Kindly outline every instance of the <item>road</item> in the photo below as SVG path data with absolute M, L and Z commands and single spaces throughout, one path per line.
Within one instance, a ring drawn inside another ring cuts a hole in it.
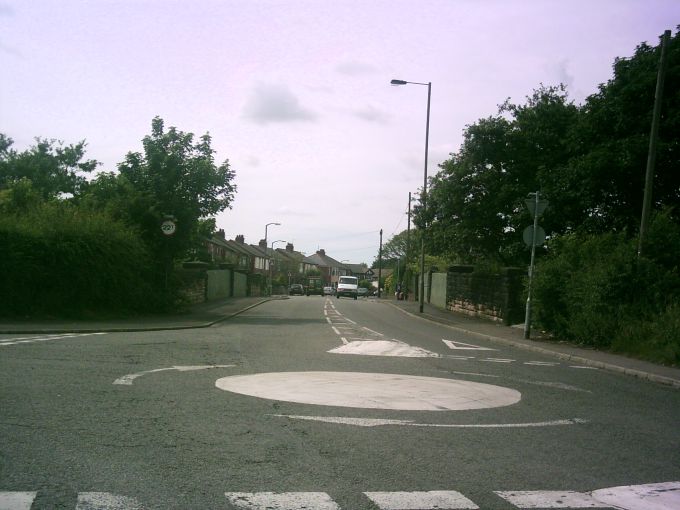
M 298 296 L 266 303 L 212 328 L 176 331 L 66 335 L 0 335 L 0 509 L 262 509 L 387 509 L 474 508 L 508 510 L 519 508 L 680 508 L 680 390 L 465 336 L 446 327 L 416 318 L 377 300 Z

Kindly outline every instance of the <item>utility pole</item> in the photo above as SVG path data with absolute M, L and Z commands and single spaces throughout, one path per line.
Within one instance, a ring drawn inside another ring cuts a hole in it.
M 409 258 L 410 252 L 410 243 L 411 209 L 411 192 L 409 192 L 408 209 L 408 217 L 407 230 L 406 253 L 406 267 L 408 267 Z M 407 281 L 407 289 L 409 287 Z
M 652 193 L 659 125 L 660 121 L 665 75 L 667 66 L 667 47 L 671 34 L 671 30 L 666 30 L 662 36 L 661 47 L 661 54 L 658 72 L 651 128 L 646 171 L 642 214 L 637 254 L 639 258 L 642 253 L 643 244 L 647 233 L 649 218 L 651 213 L 652 201 Z
M 382 259 L 382 241 L 383 231 L 381 228 L 380 233 L 379 258 L 378 277 L 378 298 L 382 297 L 381 296 L 381 281 Z

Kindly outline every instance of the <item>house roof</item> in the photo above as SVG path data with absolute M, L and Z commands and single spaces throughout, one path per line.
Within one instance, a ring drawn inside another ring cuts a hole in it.
M 344 264 L 326 255 L 324 250 L 319 250 L 314 254 L 309 256 L 303 259 L 303 262 L 316 265 L 322 267 L 344 267 Z

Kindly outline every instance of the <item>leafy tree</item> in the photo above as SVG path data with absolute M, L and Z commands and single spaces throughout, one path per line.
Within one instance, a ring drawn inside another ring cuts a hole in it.
M 236 190 L 233 180 L 235 176 L 227 160 L 219 166 L 215 163 L 210 134 L 205 134 L 195 143 L 193 133 L 185 133 L 173 127 L 165 130 L 163 119 L 157 117 L 152 120 L 152 133 L 143 139 L 143 153 L 128 153 L 123 163 L 119 164 L 120 178 L 115 182 L 102 182 L 101 186 L 110 185 L 119 190 L 129 185 L 134 190 L 133 201 L 139 206 L 134 219 L 141 229 L 145 238 L 155 253 L 174 259 L 187 253 L 195 241 L 201 225 L 200 220 L 208 218 L 230 207 Z M 171 238 L 165 238 L 160 231 L 161 222 L 171 218 L 176 222 L 177 230 Z
M 55 198 L 63 194 L 78 195 L 86 183 L 85 175 L 93 171 L 100 164 L 94 160 L 85 160 L 85 141 L 66 146 L 60 141 L 36 138 L 36 144 L 25 151 L 18 152 L 12 148 L 13 140 L 5 135 L 0 133 L 0 189 L 7 189 L 16 181 L 24 179 L 31 181 L 33 190 L 38 193 L 45 199 Z
M 525 105 L 503 104 L 496 116 L 483 119 L 465 129 L 463 144 L 459 152 L 441 165 L 442 170 L 431 179 L 427 215 L 418 206 L 414 209 L 418 226 L 428 225 L 428 252 L 465 263 L 474 263 L 482 259 L 496 260 L 506 264 L 519 263 L 525 255 L 520 233 L 531 221 L 523 203 L 529 192 L 552 187 L 552 183 L 560 181 L 565 164 L 571 152 L 567 142 L 578 112 L 577 108 L 570 102 L 563 87 L 541 87 L 528 98 Z M 556 228 L 546 216 L 548 230 Z

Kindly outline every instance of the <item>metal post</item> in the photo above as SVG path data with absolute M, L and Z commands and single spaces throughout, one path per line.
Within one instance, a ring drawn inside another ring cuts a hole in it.
M 421 313 L 423 313 L 424 307 L 424 294 L 425 272 L 425 234 L 427 226 L 426 221 L 427 201 L 426 203 L 427 191 L 427 175 L 429 132 L 430 106 L 431 92 L 431 82 L 427 83 L 428 89 L 427 114 L 426 123 L 425 155 L 423 189 L 421 196 L 423 215 L 425 218 L 425 222 L 421 236 L 421 250 L 420 273 L 419 311 Z
M 533 276 L 534 268 L 535 254 L 536 238 L 538 225 L 539 195 L 539 191 L 536 191 L 535 196 L 534 220 L 533 227 L 531 251 L 531 257 L 529 270 L 528 294 L 527 298 L 525 315 L 524 336 L 525 340 L 530 338 L 531 320 L 531 309 L 532 287 Z
M 381 296 L 381 287 L 382 253 L 382 241 L 383 231 L 381 228 L 380 233 L 379 258 L 378 275 L 378 298 L 382 297 Z

